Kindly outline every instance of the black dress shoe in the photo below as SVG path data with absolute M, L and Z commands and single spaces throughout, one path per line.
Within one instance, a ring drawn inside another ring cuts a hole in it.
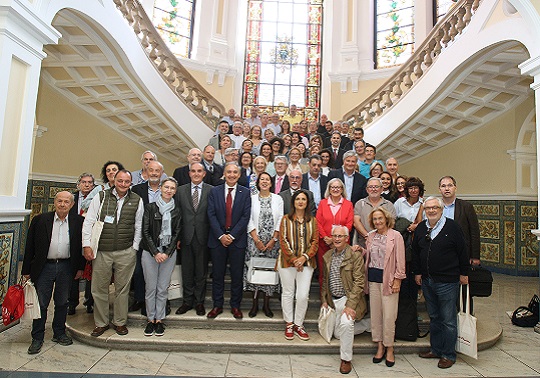
M 183 303 L 180 308 L 177 309 L 175 313 L 180 315 L 181 314 L 185 314 L 185 313 L 193 308 L 193 306 L 186 304 L 188 303 Z
M 205 309 L 203 304 L 198 304 L 195 306 L 196 314 L 199 316 L 204 316 L 206 313 Z
M 76 309 L 75 306 L 68 306 L 67 314 L 70 315 L 74 315 L 76 313 Z
M 215 318 L 224 311 L 222 307 L 215 307 L 207 314 L 207 318 L 211 319 Z
M 130 312 L 138 311 L 145 307 L 145 305 L 144 301 L 135 301 L 128 309 L 129 313 Z
M 256 316 L 258 312 L 258 308 L 252 308 L 248 313 L 249 317 L 252 318 Z

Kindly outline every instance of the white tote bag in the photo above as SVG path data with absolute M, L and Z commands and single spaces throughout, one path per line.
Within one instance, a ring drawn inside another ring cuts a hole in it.
M 319 332 L 323 338 L 328 343 L 330 343 L 333 335 L 336 319 L 335 310 L 329 306 L 325 307 L 327 308 L 321 306 L 320 313 L 318 319 L 318 326 Z
M 28 320 L 32 320 L 41 318 L 41 314 L 40 309 L 39 302 L 36 290 L 33 283 L 29 279 L 24 285 L 23 290 L 24 288 L 25 309 L 21 319 Z
M 93 226 L 92 229 L 91 235 L 90 246 L 93 252 L 93 257 L 95 258 L 97 254 L 100 237 L 103 229 L 104 223 L 104 222 L 100 220 L 101 211 L 103 206 L 104 200 L 104 198 L 101 202 L 96 221 Z
M 471 357 L 477 360 L 477 338 L 476 317 L 470 314 L 470 307 L 469 300 L 467 301 L 465 313 L 463 307 L 463 288 L 465 285 L 461 285 L 460 294 L 460 309 L 457 320 L 458 334 L 456 345 L 456 352 L 458 352 Z M 467 293 L 467 298 L 469 298 L 469 285 L 467 285 L 466 295 Z
M 171 300 L 181 298 L 183 295 L 183 289 L 182 280 L 181 265 L 175 265 L 174 269 L 172 273 L 170 283 L 168 289 L 168 300 Z

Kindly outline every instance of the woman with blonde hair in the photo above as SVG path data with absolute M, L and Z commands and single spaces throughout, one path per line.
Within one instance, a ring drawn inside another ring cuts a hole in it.
M 366 276 L 370 285 L 366 285 L 366 293 L 370 293 L 370 311 L 372 340 L 378 344 L 377 352 L 373 358 L 373 363 L 379 363 L 386 358 L 386 366 L 391 367 L 395 364 L 394 347 L 395 325 L 398 311 L 399 293 L 402 280 L 406 278 L 405 269 L 405 250 L 404 241 L 400 233 L 392 228 L 395 224 L 392 215 L 385 209 L 379 206 L 369 214 L 369 223 L 373 231 L 369 232 L 366 243 L 365 256 Z

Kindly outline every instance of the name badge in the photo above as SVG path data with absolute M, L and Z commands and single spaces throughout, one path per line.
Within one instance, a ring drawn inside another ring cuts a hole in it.
M 104 221 L 105 223 L 112 224 L 114 223 L 114 217 L 110 215 L 106 215 L 108 216 L 105 216 Z

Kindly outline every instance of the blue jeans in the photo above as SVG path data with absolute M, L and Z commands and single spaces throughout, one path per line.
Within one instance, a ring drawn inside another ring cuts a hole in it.
M 426 302 L 428 313 L 430 317 L 430 336 L 431 352 L 439 357 L 454 361 L 456 360 L 456 355 L 455 348 L 457 337 L 457 313 L 456 302 L 458 297 L 460 282 L 448 283 L 441 283 L 431 280 L 433 279 L 422 277 L 422 289 Z
M 55 263 L 45 263 L 41 272 L 36 282 L 34 283 L 38 297 L 41 313 L 41 318 L 33 320 L 32 332 L 32 338 L 36 340 L 43 341 L 47 316 L 47 309 L 53 294 L 53 285 L 54 287 L 54 315 L 52 325 L 54 337 L 59 337 L 65 334 L 65 325 L 67 314 L 68 300 L 72 279 L 72 267 L 69 259 Z

